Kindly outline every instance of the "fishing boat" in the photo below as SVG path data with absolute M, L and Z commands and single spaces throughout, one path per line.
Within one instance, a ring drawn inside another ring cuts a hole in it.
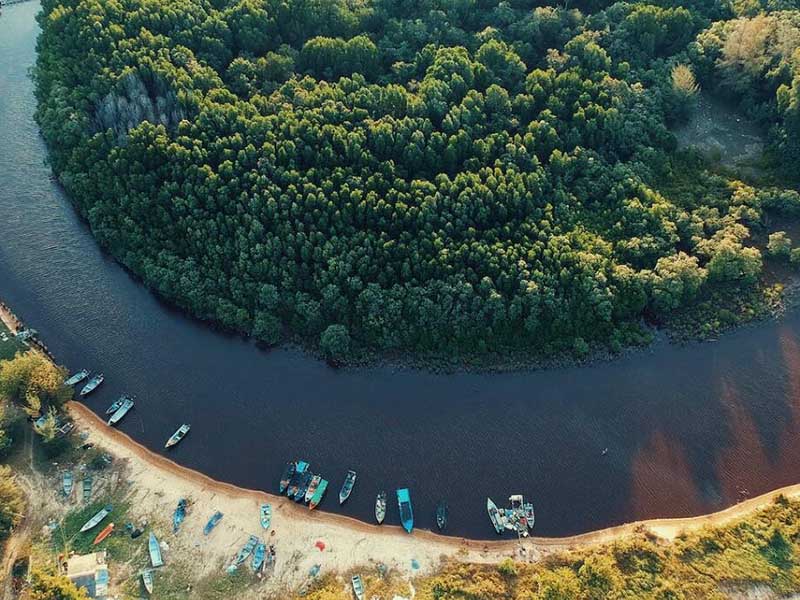
M 87 378 L 89 374 L 89 370 L 83 369 L 74 374 L 64 381 L 64 385 L 69 386 L 73 386 Z
M 106 410 L 106 414 L 112 414 L 116 412 L 124 403 L 128 396 L 124 395 L 118 399 L 111 404 Z
M 310 471 L 306 471 L 302 476 L 298 489 L 293 499 L 297 502 L 304 502 L 306 492 L 310 485 L 313 479 L 313 475 Z
M 253 557 L 251 566 L 255 572 L 258 572 L 263 566 L 266 555 L 266 546 L 263 542 L 259 541 L 256 546 L 253 552 Z
M 315 492 L 321 480 L 322 479 L 320 475 L 314 475 L 309 485 L 304 498 L 305 503 L 309 503 Z
M 328 486 L 328 481 L 325 479 L 321 479 L 319 484 L 309 504 L 309 508 L 312 510 L 318 506 L 322 500 Z
M 90 500 L 92 492 L 93 479 L 91 475 L 87 473 L 84 477 L 82 481 L 82 497 L 84 502 L 88 502 Z
M 93 542 L 93 545 L 97 545 L 109 536 L 113 531 L 115 526 L 114 523 L 111 523 L 105 527 L 96 537 Z
M 256 536 L 250 535 L 247 542 L 242 548 L 237 555 L 234 560 L 233 565 L 238 566 L 245 562 L 248 557 L 254 550 L 259 543 L 259 540 Z
M 151 565 L 154 568 L 162 566 L 164 564 L 158 539 L 153 532 L 150 532 L 148 543 L 148 549 L 150 557 Z
M 280 481 L 279 487 L 279 491 L 282 495 L 287 489 L 293 476 L 294 476 L 296 469 L 296 462 L 288 462 L 286 466 Z
M 304 473 L 308 469 L 309 465 L 306 461 L 297 461 L 295 472 L 293 475 L 287 489 L 287 496 L 292 498 L 296 495 Z
M 178 444 L 188 433 L 190 429 L 190 424 L 182 424 L 172 435 L 165 444 L 165 448 L 169 448 L 174 446 Z
M 203 530 L 204 535 L 209 535 L 210 533 L 221 519 L 223 518 L 223 513 L 218 511 L 214 513 L 205 526 Z
M 502 518 L 495 503 L 491 499 L 487 497 L 487 511 L 493 526 L 498 534 L 502 534 L 504 526 L 503 523 Z
M 401 521 L 403 527 L 408 533 L 412 532 L 414 523 L 413 510 L 410 497 L 410 493 L 407 488 L 397 489 L 397 497 Z
M 154 586 L 154 572 L 152 569 L 148 569 L 143 571 L 141 575 L 143 584 L 148 594 L 152 594 Z
M 74 477 L 72 471 L 67 471 L 63 473 L 62 483 L 63 494 L 68 498 L 72 493 L 74 482 Z
M 448 507 L 446 501 L 440 501 L 437 506 L 436 511 L 436 521 L 438 529 L 442 530 L 446 527 L 448 519 Z
M 114 425 L 118 423 L 129 411 L 134 405 L 133 399 L 127 398 L 123 402 L 123 403 L 111 416 L 107 425 Z
M 182 498 L 178 502 L 178 504 L 173 515 L 173 532 L 177 533 L 184 519 L 186 514 L 187 500 Z
M 385 491 L 380 491 L 376 497 L 375 510 L 375 517 L 378 524 L 382 524 L 385 518 L 386 514 L 387 499 L 387 495 Z
M 88 531 L 100 523 L 104 518 L 110 514 L 113 509 L 112 505 L 107 505 L 97 513 L 90 519 L 81 527 L 80 532 L 84 532 Z
M 357 476 L 356 472 L 352 470 L 349 470 L 346 477 L 339 494 L 339 502 L 341 506 L 344 502 L 348 499 L 352 492 Z
M 527 523 L 527 527 L 530 529 L 534 529 L 535 519 L 534 507 L 532 503 L 525 503 L 523 506 L 524 511 Z
M 270 526 L 272 516 L 272 512 L 271 505 L 267 503 L 263 503 L 265 504 L 261 504 L 260 511 L 260 521 L 262 528 L 268 530 Z
M 104 376 L 102 373 L 94 376 L 87 382 L 80 392 L 80 396 L 86 396 L 95 390 L 98 386 L 102 384 L 104 380 Z
M 363 583 L 359 575 L 353 576 L 351 581 L 354 594 L 357 600 L 364 600 L 365 596 L 364 588 Z

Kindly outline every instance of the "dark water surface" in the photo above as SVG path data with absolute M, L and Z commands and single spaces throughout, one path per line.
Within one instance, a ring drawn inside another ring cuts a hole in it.
M 800 316 L 741 330 L 715 343 L 682 348 L 666 346 L 608 364 L 512 375 L 438 375 L 381 368 L 340 373 L 294 350 L 263 351 L 239 338 L 222 335 L 166 307 L 100 251 L 58 187 L 50 181 L 44 147 L 33 121 L 34 101 L 27 69 L 34 63 L 37 2 L 4 8 L 0 21 L 0 294 L 30 326 L 37 328 L 59 360 L 73 369 L 84 367 L 105 372 L 107 382 L 87 403 L 99 412 L 123 391 L 137 395 L 137 406 L 120 428 L 157 452 L 181 421 L 193 424 L 189 438 L 172 454 L 178 462 L 228 482 L 273 491 L 286 459 L 303 456 L 333 484 L 323 509 L 339 511 L 335 498 L 347 468 L 357 469 L 360 478 L 344 513 L 371 521 L 376 491 L 409 486 L 419 527 L 432 527 L 436 500 L 446 497 L 451 508 L 450 535 L 494 537 L 484 508 L 487 494 L 498 501 L 517 491 L 536 501 L 538 535 L 569 534 L 648 517 L 693 515 L 718 509 L 739 501 L 745 488 L 750 495 L 800 481 Z M 394 501 L 386 520 L 399 523 Z

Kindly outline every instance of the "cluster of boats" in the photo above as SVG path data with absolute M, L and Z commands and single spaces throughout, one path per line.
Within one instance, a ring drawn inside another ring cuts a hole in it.
M 99 387 L 104 382 L 104 375 L 101 373 L 93 375 L 80 391 L 80 396 L 84 397 L 88 395 Z M 89 370 L 83 369 L 65 380 L 65 385 L 74 386 L 88 378 L 90 374 Z
M 525 503 L 522 495 L 513 495 L 508 498 L 512 507 L 504 508 L 498 508 L 491 498 L 487 498 L 487 511 L 492 524 L 498 534 L 502 534 L 506 530 L 514 531 L 521 537 L 527 537 L 534 526 L 535 522 L 534 508 L 532 503 Z
M 231 573 L 237 570 L 252 554 L 251 567 L 256 574 L 263 570 L 271 568 L 275 563 L 275 558 L 276 554 L 274 545 L 270 544 L 269 546 L 262 540 L 254 535 L 250 535 L 244 546 L 242 547 L 226 570 Z

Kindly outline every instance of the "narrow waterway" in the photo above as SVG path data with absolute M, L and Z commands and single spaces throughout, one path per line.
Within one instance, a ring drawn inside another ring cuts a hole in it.
M 571 534 L 642 518 L 691 515 L 712 511 L 759 493 L 800 480 L 800 315 L 743 329 L 714 343 L 680 347 L 666 345 L 607 364 L 509 375 L 441 375 L 383 368 L 338 372 L 297 351 L 264 351 L 237 337 L 223 335 L 163 305 L 100 250 L 50 175 L 45 149 L 33 119 L 35 104 L 28 72 L 35 59 L 37 2 L 5 7 L 0 18 L 0 296 L 44 338 L 59 360 L 72 369 L 84 367 L 106 373 L 106 384 L 86 403 L 99 413 L 122 392 L 136 394 L 137 404 L 120 428 L 156 452 L 181 421 L 193 424 L 188 438 L 172 455 L 176 461 L 219 479 L 249 487 L 274 491 L 285 460 L 304 456 L 333 486 L 321 508 L 371 520 L 376 492 L 410 487 L 418 526 L 432 528 L 435 503 L 442 498 L 450 503 L 450 535 L 494 538 L 484 507 L 487 495 L 499 502 L 512 493 L 522 493 L 536 502 L 538 535 Z M 360 473 L 354 494 L 344 508 L 337 507 L 336 494 L 348 468 Z M 396 505 L 391 501 L 387 522 L 399 523 Z

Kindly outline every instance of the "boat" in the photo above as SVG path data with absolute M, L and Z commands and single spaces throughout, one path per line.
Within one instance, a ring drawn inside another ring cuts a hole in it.
M 491 499 L 487 497 L 487 511 L 493 526 L 498 534 L 502 534 L 504 527 L 503 523 L 502 518 L 495 503 Z
M 265 503 L 261 504 L 260 511 L 260 522 L 262 527 L 267 530 L 269 529 L 271 521 L 272 513 L 271 504 Z
M 104 518 L 110 514 L 113 509 L 113 505 L 107 505 L 99 511 L 81 527 L 80 532 L 84 532 L 88 531 L 100 523 Z
M 328 485 L 328 481 L 325 479 L 321 479 L 319 484 L 309 504 L 309 508 L 313 510 L 315 508 L 319 505 L 327 489 Z
M 113 531 L 115 526 L 114 523 L 111 523 L 105 527 L 96 537 L 93 542 L 93 545 L 97 545 L 109 536 Z
M 91 498 L 93 479 L 91 475 L 87 473 L 84 477 L 82 483 L 82 497 L 84 502 L 88 502 Z
M 73 386 L 87 378 L 89 374 L 89 370 L 83 369 L 74 374 L 64 381 L 64 385 L 69 386 Z
M 178 504 L 174 512 L 173 519 L 173 532 L 177 533 L 185 517 L 187 504 L 188 504 L 186 499 L 181 498 L 178 502 Z
M 149 536 L 148 544 L 148 548 L 151 564 L 154 568 L 162 566 L 164 564 L 158 539 L 152 531 Z
M 375 517 L 378 524 L 382 524 L 385 518 L 386 513 L 387 499 L 387 495 L 385 491 L 380 491 L 376 497 L 375 510 Z
M 410 491 L 406 488 L 401 488 L 396 491 L 401 521 L 402 524 L 407 533 L 412 533 L 414 521 L 413 514 L 413 510 L 410 497 Z
M 344 502 L 348 499 L 352 492 L 357 476 L 356 472 L 352 470 L 349 470 L 346 477 L 339 494 L 339 502 L 341 506 Z
M 114 425 L 118 423 L 128 412 L 134 405 L 134 401 L 130 398 L 126 398 L 123 403 L 111 416 L 108 422 L 108 425 Z
M 258 572 L 263 566 L 266 555 L 266 546 L 263 542 L 259 541 L 256 546 L 253 552 L 253 557 L 251 566 L 255 572 Z
M 280 481 L 279 487 L 279 491 L 282 495 L 287 489 L 293 476 L 294 476 L 296 469 L 296 462 L 288 462 L 286 466 Z
M 223 518 L 223 513 L 218 511 L 214 513 L 205 526 L 203 530 L 204 535 L 209 535 L 210 533 L 221 519 Z
M 86 396 L 95 390 L 98 386 L 102 384 L 104 380 L 104 376 L 102 373 L 92 377 L 85 385 L 80 392 L 80 396 Z
M 72 492 L 74 483 L 74 477 L 72 471 L 66 471 L 63 475 L 62 482 L 62 486 L 63 492 L 66 497 L 70 496 Z
M 309 503 L 315 492 L 321 480 L 322 479 L 320 475 L 314 475 L 307 490 L 305 494 L 304 501 L 305 503 Z
M 186 435 L 190 429 L 190 424 L 182 424 L 168 440 L 165 444 L 165 448 L 169 448 L 174 446 L 178 444 Z
M 266 559 L 265 568 L 269 568 L 275 566 L 276 553 L 274 545 L 270 545 L 266 555 Z
M 357 600 L 364 600 L 365 596 L 363 583 L 359 575 L 353 576 L 351 581 L 354 594 Z
M 310 471 L 306 471 L 302 476 L 296 493 L 293 499 L 297 502 L 304 502 L 306 492 L 310 485 L 313 479 L 313 475 Z
M 233 565 L 238 566 L 245 562 L 248 556 L 254 551 L 256 547 L 260 542 L 256 536 L 250 535 L 246 543 L 239 552 L 235 558 L 232 567 Z
M 310 465 L 304 461 L 297 461 L 296 468 L 287 489 L 287 493 L 288 497 L 293 498 L 297 492 L 304 473 Z
M 152 569 L 148 569 L 143 571 L 141 575 L 143 584 L 148 594 L 152 594 L 154 585 L 154 572 Z
M 106 414 L 112 414 L 118 410 L 123 404 L 125 399 L 129 397 L 124 395 L 118 399 L 111 404 L 106 410 Z
M 440 501 L 437 506 L 436 511 L 436 521 L 438 529 L 442 530 L 446 527 L 448 518 L 448 507 L 446 501 Z
M 527 527 L 530 529 L 534 529 L 535 519 L 534 507 L 532 503 L 525 503 L 523 506 L 524 511 L 527 523 Z

